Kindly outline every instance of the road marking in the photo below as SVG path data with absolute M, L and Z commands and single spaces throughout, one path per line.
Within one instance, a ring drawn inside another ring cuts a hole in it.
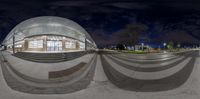
M 160 79 L 171 76 L 172 75 L 184 68 L 187 63 L 189 63 L 192 58 L 190 57 L 186 59 L 177 65 L 171 68 L 165 70 L 154 72 L 140 72 L 131 70 L 121 66 L 117 64 L 107 57 L 108 56 L 103 55 L 103 56 L 114 69 L 123 74 L 127 76 L 135 79 L 146 80 L 153 80 Z
M 139 59 L 128 57 L 126 57 L 122 55 L 114 55 L 112 56 L 118 57 L 131 61 L 145 62 L 152 62 L 159 61 L 163 61 L 168 60 L 173 58 L 177 58 L 178 56 L 169 57 L 156 59 L 151 60 L 145 59 L 146 60 Z
M 118 61 L 123 62 L 121 63 L 125 64 L 136 67 L 149 68 L 156 67 L 160 67 L 164 66 L 169 65 L 175 62 L 183 59 L 185 57 L 183 56 L 167 62 L 156 63 L 152 64 L 140 64 L 132 62 L 122 60 L 117 58 L 110 55 L 108 55 Z
M 102 66 L 102 64 L 99 54 L 97 57 L 97 60 L 95 72 L 93 79 L 95 81 L 107 81 L 108 80 L 107 76 L 106 76 Z

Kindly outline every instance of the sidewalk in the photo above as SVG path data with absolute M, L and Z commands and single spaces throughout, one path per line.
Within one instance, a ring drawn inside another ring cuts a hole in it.
M 91 86 L 86 89 L 76 92 L 69 94 L 58 94 L 46 95 L 42 95 L 28 94 L 15 91 L 9 88 L 6 83 L 2 74 L 2 70 L 0 67 L 0 96 L 4 99 L 200 99 L 200 90 L 199 92 L 200 87 L 199 82 L 200 84 L 200 78 L 199 74 L 200 70 L 200 58 L 197 58 L 195 64 L 195 66 L 192 73 L 186 83 L 184 84 L 180 87 L 173 90 L 166 91 L 162 92 L 141 92 L 125 91 L 118 88 L 114 86 L 110 83 L 109 82 L 104 84 L 96 84 L 93 86 Z
M 4 56 L 14 69 L 15 69 L 19 72 L 27 76 L 38 79 L 47 80 L 48 80 L 48 76 L 50 71 L 58 71 L 67 69 L 72 67 L 82 62 L 88 63 L 92 58 L 94 55 L 95 54 L 91 54 L 85 55 L 79 58 L 72 60 L 64 62 L 54 63 L 38 63 L 25 60 L 21 59 L 11 55 L 11 53 L 4 51 L 2 52 Z

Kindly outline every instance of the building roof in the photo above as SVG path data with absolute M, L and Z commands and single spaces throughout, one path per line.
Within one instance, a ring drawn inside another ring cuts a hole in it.
M 20 23 L 12 29 L 10 33 L 7 36 L 4 41 L 4 44 L 7 43 L 12 40 L 13 35 L 15 34 L 15 39 L 16 41 L 21 40 L 26 37 L 37 35 L 48 34 L 53 34 L 67 36 L 81 41 L 85 41 L 85 37 L 89 40 L 94 43 L 94 42 L 90 36 L 86 31 L 85 29 L 80 26 L 80 25 L 73 21 L 68 19 L 59 17 L 51 16 L 40 16 L 42 17 L 37 17 L 26 20 Z

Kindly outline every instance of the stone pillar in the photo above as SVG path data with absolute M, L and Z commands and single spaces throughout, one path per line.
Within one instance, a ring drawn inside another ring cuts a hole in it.
M 77 40 L 76 42 L 76 49 L 79 50 L 80 50 L 80 44 Z
M 65 51 L 66 51 L 65 44 L 66 40 L 64 39 L 62 39 L 62 50 Z
M 85 52 L 87 49 L 87 41 L 85 37 Z
M 13 48 L 12 46 L 13 50 L 13 55 L 15 52 L 15 32 L 13 35 Z
M 47 36 L 45 34 L 43 44 L 44 50 L 46 53 L 47 49 Z

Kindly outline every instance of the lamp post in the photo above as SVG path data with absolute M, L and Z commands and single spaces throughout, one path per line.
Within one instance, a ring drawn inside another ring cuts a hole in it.
M 142 47 L 142 50 L 144 50 L 144 43 L 141 43 Z
M 165 42 L 163 44 L 164 48 L 164 50 L 167 44 Z

